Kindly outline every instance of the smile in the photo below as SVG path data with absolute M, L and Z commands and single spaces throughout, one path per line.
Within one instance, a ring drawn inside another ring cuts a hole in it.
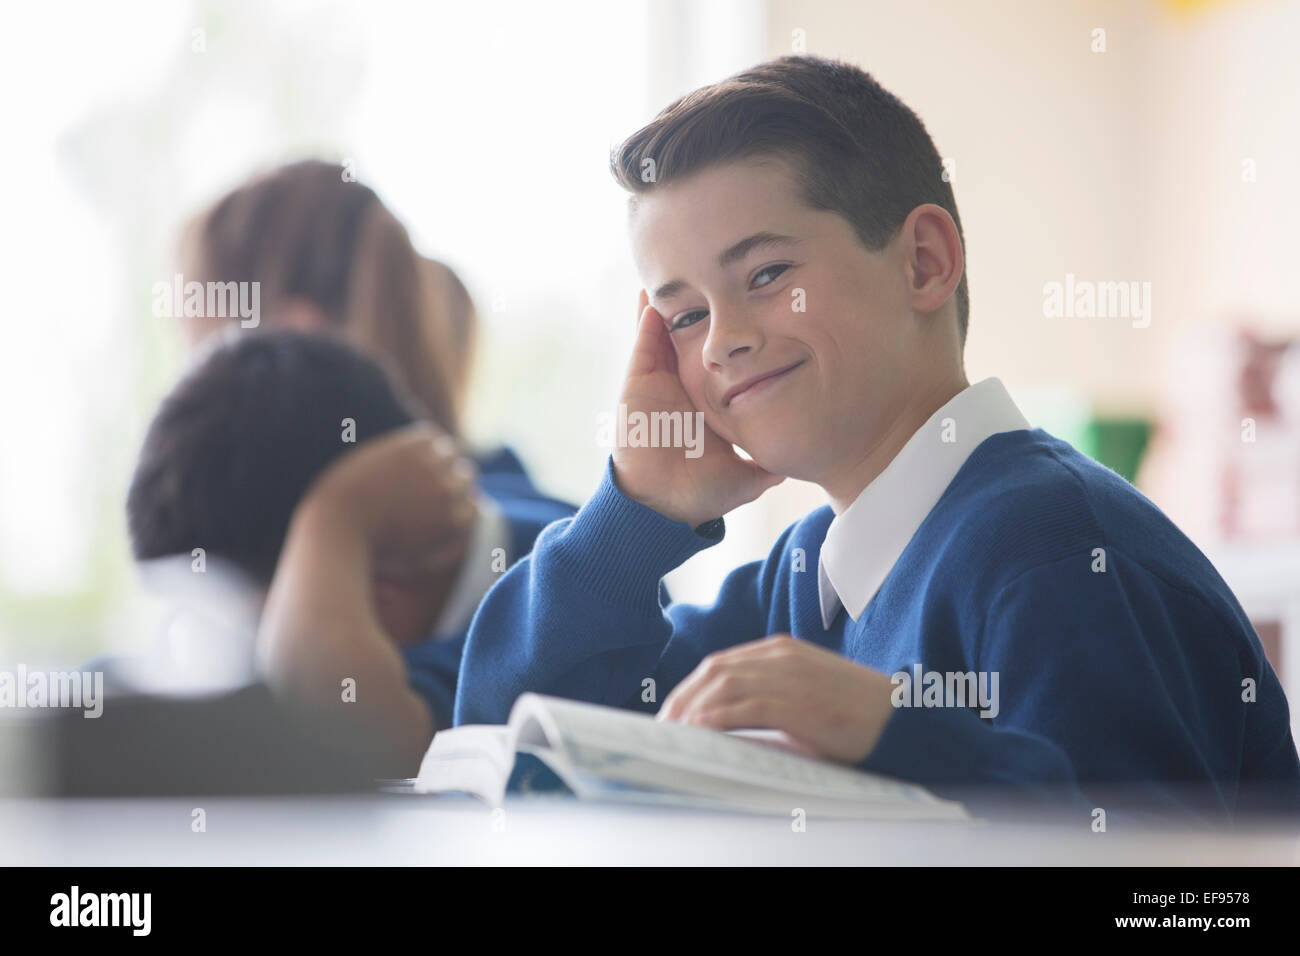
M 724 395 L 722 405 L 727 408 L 732 408 L 737 400 L 746 400 L 759 393 L 766 390 L 779 380 L 803 364 L 805 360 L 801 360 L 762 375 L 757 376 L 729 389 Z

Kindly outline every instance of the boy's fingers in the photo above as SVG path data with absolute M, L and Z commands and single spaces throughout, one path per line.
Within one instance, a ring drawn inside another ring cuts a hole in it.
M 631 362 L 629 368 L 629 377 L 643 376 L 662 370 L 675 371 L 675 363 L 669 364 L 670 359 L 676 360 L 660 314 L 648 305 L 642 310 Z
M 700 702 L 713 693 L 712 688 L 717 685 L 724 674 L 729 676 L 734 687 L 740 678 L 741 666 L 755 660 L 770 657 L 784 648 L 783 641 L 794 640 L 787 635 L 774 635 L 770 637 L 758 639 L 715 652 L 703 661 L 679 684 L 666 697 L 657 717 L 664 720 L 679 720 L 699 706 Z
M 796 639 L 787 634 L 773 634 L 766 637 L 756 639 L 732 646 L 716 653 L 719 660 L 728 664 L 752 658 L 760 658 L 769 656 L 775 652 L 780 651 Z
M 649 374 L 655 370 L 657 347 L 647 326 L 647 312 L 643 310 L 638 320 L 636 335 L 628 370 L 628 378 Z
M 716 678 L 734 653 L 734 648 L 713 653 L 700 662 L 669 694 L 657 715 L 658 719 L 667 720 L 678 720 L 691 707 L 699 693 L 712 681 Z
M 458 449 L 455 440 L 440 428 L 427 421 L 418 421 L 397 429 L 374 441 L 377 446 L 380 441 L 396 445 L 431 448 L 438 458 L 455 455 Z
M 677 719 L 688 722 L 695 722 L 703 714 L 761 695 L 770 681 L 762 669 L 753 667 L 739 668 L 730 668 L 725 677 L 716 677 L 703 684 L 694 694 L 689 704 L 679 709 Z
M 734 700 L 704 709 L 692 715 L 689 721 L 693 725 L 721 731 L 743 729 L 775 729 L 784 709 L 778 701 L 770 698 L 752 696 Z M 785 748 L 797 752 L 810 753 L 814 752 L 790 736 L 791 745 Z
M 449 468 L 448 478 L 450 489 L 456 497 L 462 498 L 471 494 L 476 487 L 477 471 L 473 464 L 468 458 L 457 456 L 451 460 Z
M 638 295 L 638 330 L 645 319 L 648 309 L 654 324 L 654 338 L 657 344 L 656 358 L 658 366 L 676 372 L 676 355 L 666 328 L 663 324 L 663 317 L 658 311 L 650 306 L 647 292 L 643 288 Z
M 657 720 L 677 720 L 684 707 L 688 704 L 694 692 L 693 685 L 699 681 L 699 666 L 669 693 L 656 715 Z
M 455 458 L 458 454 L 458 449 L 456 443 L 449 435 L 439 432 L 432 438 L 432 446 L 435 453 L 442 460 Z
M 672 342 L 671 335 L 660 314 L 652 309 L 655 324 L 657 331 L 660 350 L 659 357 L 665 370 L 675 376 L 678 372 L 677 354 Z

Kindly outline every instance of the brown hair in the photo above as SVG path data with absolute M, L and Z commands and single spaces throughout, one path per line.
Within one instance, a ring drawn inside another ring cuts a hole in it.
M 460 431 L 454 383 L 461 371 L 456 367 L 432 278 L 404 228 L 370 188 L 352 179 L 340 165 L 311 160 L 286 165 L 256 177 L 227 194 L 193 220 L 181 236 L 181 259 L 186 281 L 259 282 L 264 326 L 271 329 L 282 326 L 283 308 L 294 299 L 307 300 L 325 315 L 328 329 L 385 366 L 435 421 L 454 436 Z M 201 339 L 224 326 L 210 319 L 190 319 L 191 336 Z
M 767 62 L 679 98 L 616 149 L 611 157 L 611 169 L 617 181 L 635 196 L 710 165 L 766 154 L 793 158 L 804 199 L 811 207 L 836 212 L 849 222 L 866 248 L 878 251 L 888 243 L 913 209 L 928 202 L 942 207 L 952 216 L 964 248 L 964 238 L 953 192 L 937 149 L 918 116 L 864 71 L 849 64 L 811 56 L 786 56 Z M 958 326 L 964 343 L 969 313 L 967 278 L 964 271 L 956 292 Z
M 451 389 L 458 418 L 463 420 L 478 336 L 478 314 L 470 293 L 454 270 L 438 260 L 423 257 L 422 262 L 429 281 L 435 312 L 441 319 L 441 326 L 450 361 L 447 363 Z

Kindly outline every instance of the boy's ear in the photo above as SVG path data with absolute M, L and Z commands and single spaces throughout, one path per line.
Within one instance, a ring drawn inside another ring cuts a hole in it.
M 938 310 L 953 295 L 959 284 L 964 270 L 964 258 L 960 237 L 951 215 L 939 205 L 925 204 L 914 208 L 898 233 L 902 241 L 912 307 L 919 313 L 930 313 Z

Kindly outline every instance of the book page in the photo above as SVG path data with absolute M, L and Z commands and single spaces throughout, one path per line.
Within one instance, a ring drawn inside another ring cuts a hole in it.
M 920 787 L 769 747 L 762 743 L 696 727 L 658 721 L 649 716 L 595 705 L 525 694 L 515 706 L 533 713 L 544 709 L 572 767 L 585 774 L 600 774 L 618 778 L 635 777 L 637 783 L 644 783 L 645 765 L 650 762 L 736 783 L 794 793 L 884 803 L 945 803 Z M 620 773 L 621 764 L 629 773 Z
M 509 728 L 503 726 L 467 725 L 437 732 L 423 759 L 414 786 L 415 791 L 426 792 L 453 790 L 476 794 L 492 802 L 499 803 L 514 762 L 513 736 Z

